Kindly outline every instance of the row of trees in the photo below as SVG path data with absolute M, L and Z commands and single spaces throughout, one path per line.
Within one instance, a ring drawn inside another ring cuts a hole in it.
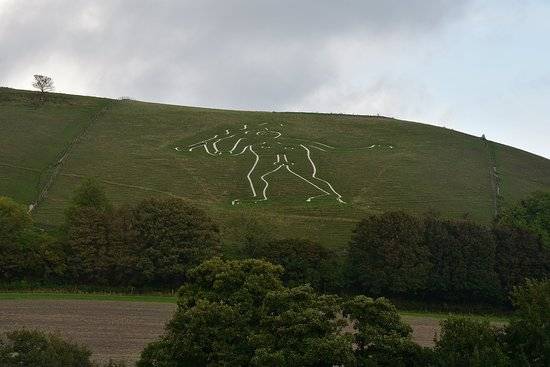
M 499 304 L 507 302 L 507 293 L 526 278 L 541 279 L 550 276 L 550 245 L 545 244 L 545 234 L 548 228 L 543 219 L 550 211 L 548 194 L 535 196 L 512 209 L 490 228 L 472 222 L 444 220 L 432 215 L 417 217 L 400 212 L 391 212 L 366 218 L 357 225 L 346 252 L 341 255 L 312 241 L 291 239 L 275 240 L 265 236 L 247 236 L 238 256 L 242 258 L 258 258 L 282 265 L 285 269 L 282 279 L 289 286 L 307 283 L 323 292 L 368 294 L 427 300 L 477 302 Z M 49 284 L 68 284 L 165 289 L 175 289 L 185 280 L 188 269 L 210 258 L 221 254 L 220 232 L 217 226 L 204 212 L 176 199 L 147 199 L 132 207 L 114 208 L 99 185 L 93 181 L 86 181 L 77 191 L 66 213 L 66 220 L 62 229 L 49 233 L 36 229 L 22 207 L 7 198 L 0 198 L 0 282 L 7 283 L 22 280 Z M 530 212 L 528 218 L 517 224 L 522 210 Z M 539 208 L 538 212 L 520 207 Z
M 205 213 L 179 200 L 147 199 L 133 207 L 113 208 L 102 189 L 92 181 L 87 181 L 78 190 L 66 214 L 66 220 L 63 227 L 52 233 L 43 232 L 34 227 L 24 208 L 7 198 L 0 198 L 0 281 L 6 283 L 22 280 L 49 285 L 64 283 L 100 286 L 120 286 L 151 287 L 163 289 L 177 288 L 185 279 L 185 274 L 189 268 L 220 253 L 220 239 L 218 227 Z
M 347 260 L 347 283 L 353 291 L 378 295 L 389 295 L 411 297 L 423 297 L 432 300 L 502 303 L 511 289 L 515 286 L 523 283 L 525 278 L 544 278 L 550 276 L 550 248 L 544 245 L 541 237 L 527 229 L 501 223 L 489 228 L 472 222 L 443 220 L 433 216 L 419 218 L 400 212 L 392 212 L 369 217 L 358 224 L 349 246 Z
M 424 348 L 412 342 L 412 328 L 401 319 L 394 305 L 384 298 L 372 298 L 362 295 L 346 297 L 318 293 L 309 285 L 284 286 L 282 277 L 284 270 L 281 266 L 254 259 L 229 261 L 214 257 L 187 272 L 185 284 L 178 290 L 178 307 L 172 320 L 167 324 L 165 334 L 142 351 L 137 367 L 206 366 L 266 366 L 289 367 L 293 366 L 316 367 L 344 366 L 371 367 L 438 367 L 521 366 L 542 367 L 550 365 L 550 282 L 528 281 L 525 286 L 516 288 L 512 294 L 515 311 L 509 324 L 495 327 L 488 322 L 461 317 L 451 317 L 441 323 L 441 332 L 432 348 Z M 16 331 L 0 337 L 0 365 L 48 367 L 55 366 L 95 366 L 90 360 L 91 354 L 87 348 L 38 331 Z M 124 366 L 122 363 L 110 362 L 106 367 Z

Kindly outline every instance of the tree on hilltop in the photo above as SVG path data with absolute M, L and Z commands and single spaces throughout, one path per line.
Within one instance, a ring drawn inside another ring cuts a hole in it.
M 54 90 L 54 85 L 53 81 L 50 77 L 42 75 L 34 75 L 34 80 L 35 80 L 32 85 L 34 88 L 39 89 L 42 93 L 49 92 Z

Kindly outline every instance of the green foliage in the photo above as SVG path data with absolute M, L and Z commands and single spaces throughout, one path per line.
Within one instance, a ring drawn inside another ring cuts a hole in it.
M 310 285 L 286 288 L 281 281 L 282 267 L 260 260 L 225 261 L 216 258 L 203 263 L 189 272 L 188 280 L 179 290 L 178 309 L 162 338 L 146 347 L 138 364 L 139 367 L 188 366 L 317 366 L 321 367 L 338 365 L 355 366 L 420 366 L 429 360 L 429 352 L 413 344 L 410 338 L 411 329 L 401 321 L 394 306 L 384 299 L 373 300 L 364 296 L 356 297 L 344 303 L 336 296 L 317 294 Z M 354 326 L 354 333 L 344 332 L 349 322 Z
M 493 230 L 496 246 L 496 263 L 495 268 L 499 276 L 502 287 L 508 293 L 516 286 L 524 285 L 525 278 L 538 279 L 544 279 L 550 277 L 550 247 L 544 246 L 540 238 L 535 234 L 521 228 L 498 225 Z
M 259 327 L 253 334 L 251 342 L 255 350 L 251 363 L 252 366 L 318 366 L 351 365 L 355 364 L 355 358 L 351 345 L 351 336 L 342 334 L 342 330 L 346 323 L 341 319 L 336 318 L 341 309 L 339 297 L 326 295 L 318 296 L 310 286 L 301 286 L 293 288 L 288 288 L 268 293 L 262 305 L 262 314 Z
M 428 216 L 425 220 L 424 240 L 429 249 L 430 261 L 433 265 L 428 286 L 430 295 L 439 299 L 455 301 L 459 300 L 492 302 L 501 301 L 502 296 L 499 282 L 495 268 L 495 244 L 491 232 L 483 226 L 467 221 L 448 221 Z
M 502 330 L 490 326 L 489 321 L 480 321 L 459 317 L 451 317 L 441 323 L 441 333 L 440 338 L 436 341 L 435 352 L 437 361 L 437 365 L 444 367 L 483 367 L 487 366 L 502 367 L 509 366 L 510 362 L 500 340 L 503 336 Z
M 106 195 L 103 187 L 94 179 L 88 178 L 77 188 L 71 201 L 71 204 L 68 210 L 78 209 L 83 208 L 94 209 L 100 212 L 106 212 L 111 210 L 112 206 Z
M 295 239 L 284 239 L 286 240 L 264 241 L 251 241 L 246 244 L 245 249 L 245 256 L 259 259 L 263 259 L 272 263 L 282 265 L 285 270 L 282 278 L 286 286 L 296 286 L 307 283 L 322 292 L 333 291 L 338 291 L 342 286 L 341 272 L 342 266 L 340 266 L 338 257 L 334 251 L 327 249 L 319 244 L 311 241 Z
M 19 205 L 9 198 L 0 197 L 0 281 L 8 282 L 23 278 L 28 279 L 50 279 L 58 276 L 65 270 L 65 258 L 56 240 L 47 234 L 34 228 L 30 216 L 26 213 L 25 208 Z
M 253 330 L 257 329 L 261 319 L 261 306 L 268 292 L 284 288 L 280 279 L 283 268 L 259 260 L 225 261 L 216 258 L 203 263 L 189 272 L 188 280 L 179 291 L 178 309 L 173 319 L 167 326 L 167 334 L 159 342 L 151 344 L 144 350 L 139 366 L 172 366 L 177 360 L 181 365 L 198 366 L 212 366 L 217 365 L 240 366 L 249 362 L 253 356 L 254 350 L 249 340 Z
M 401 212 L 391 212 L 376 216 L 371 216 L 363 220 L 357 225 L 348 249 L 348 280 L 357 290 L 378 295 L 383 294 L 413 294 L 425 291 L 432 265 L 429 261 L 429 250 L 423 240 L 423 227 L 421 222 L 416 218 Z
M 353 336 L 356 349 L 357 362 L 359 366 L 426 366 L 430 359 L 430 353 L 414 343 L 411 338 L 412 329 L 401 320 L 394 305 L 384 298 L 373 299 L 365 296 L 356 296 L 343 304 L 343 315 L 352 321 L 354 332 Z
M 68 265 L 71 270 L 71 277 L 81 283 L 104 284 L 113 284 L 117 280 L 115 275 L 119 273 L 119 264 L 124 262 L 129 255 L 121 252 L 128 252 L 127 244 L 121 244 L 116 241 L 116 225 L 119 221 L 120 216 L 127 213 L 120 211 L 113 211 L 112 206 L 107 197 L 102 186 L 93 180 L 86 180 L 76 191 L 71 206 L 66 212 L 66 225 L 65 223 Z
M 70 271 L 71 279 L 83 284 L 114 285 L 131 284 L 160 286 L 164 288 L 176 286 L 182 282 L 187 270 L 219 252 L 219 229 L 205 213 L 177 199 L 146 199 L 133 208 L 122 207 L 114 209 L 108 200 L 102 187 L 91 181 L 86 181 L 76 192 L 73 204 L 66 213 L 65 238 L 67 246 L 67 260 Z
M 545 245 L 550 249 L 550 192 L 536 192 L 526 199 L 521 201 L 518 205 L 508 208 L 502 213 L 498 219 L 498 223 L 511 227 L 515 227 L 532 232 L 539 236 Z
M 0 365 L 4 367 L 92 367 L 93 365 L 90 361 L 91 352 L 85 347 L 70 343 L 63 340 L 57 336 L 37 331 L 31 331 L 24 330 L 10 332 L 0 338 Z
M 0 243 L 6 245 L 18 241 L 23 231 L 30 225 L 31 221 L 30 216 L 26 213 L 24 208 L 9 198 L 0 196 Z
M 204 212 L 189 205 L 183 201 L 176 199 L 146 199 L 138 204 L 131 212 L 131 227 L 134 232 L 134 240 L 133 249 L 138 257 L 137 262 L 138 272 L 144 276 L 146 281 L 150 283 L 176 286 L 184 280 L 186 272 L 192 267 L 220 252 L 220 240 L 218 227 Z
M 506 339 L 511 356 L 518 364 L 527 361 L 529 366 L 534 367 L 550 366 L 550 280 L 540 281 L 528 280 L 524 286 L 515 288 L 512 294 L 512 300 L 516 310 L 514 319 L 507 328 L 507 332 Z

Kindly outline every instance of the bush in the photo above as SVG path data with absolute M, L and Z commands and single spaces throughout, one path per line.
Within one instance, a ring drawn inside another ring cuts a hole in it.
M 66 342 L 57 336 L 37 331 L 29 331 L 24 330 L 10 332 L 0 338 L 0 365 L 4 367 L 85 367 L 92 366 L 90 359 L 91 353 L 87 348 L 74 344 Z
M 437 365 L 444 367 L 460 367 L 509 366 L 510 362 L 502 345 L 503 334 L 502 330 L 491 327 L 488 321 L 478 321 L 469 319 L 462 317 L 451 317 L 441 323 L 441 337 L 436 341 L 435 350 Z
M 529 366 L 535 367 L 550 366 L 550 281 L 540 281 L 528 280 L 524 286 L 515 288 L 512 294 L 512 301 L 516 309 L 514 317 L 507 329 L 506 339 L 511 356 L 517 365 L 523 362 L 527 361 Z

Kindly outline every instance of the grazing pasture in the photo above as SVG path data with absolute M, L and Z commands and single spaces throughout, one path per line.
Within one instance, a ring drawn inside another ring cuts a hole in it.
M 46 102 L 40 102 L 32 92 L 0 88 L 0 194 L 30 205 L 40 200 L 32 213 L 37 222 L 46 225 L 60 225 L 67 204 L 75 188 L 87 177 L 96 177 L 105 187 L 114 204 L 129 204 L 150 196 L 168 196 L 180 198 L 206 210 L 224 227 L 230 228 L 251 218 L 275 236 L 305 237 L 339 249 L 346 241 L 356 222 L 368 214 L 400 209 L 415 213 L 436 210 L 446 217 L 457 218 L 467 215 L 480 222 L 489 222 L 499 206 L 514 202 L 533 191 L 550 188 L 550 161 L 519 150 L 445 128 L 379 116 L 278 112 L 250 112 L 187 107 L 49 93 Z M 226 231 L 225 243 L 238 242 L 243 234 Z

